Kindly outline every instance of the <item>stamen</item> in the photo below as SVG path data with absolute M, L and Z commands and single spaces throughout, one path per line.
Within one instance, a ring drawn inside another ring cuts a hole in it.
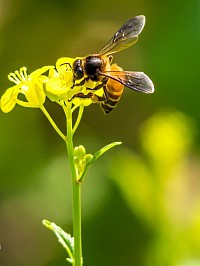
M 10 81 L 16 83 L 14 84 L 18 84 L 22 81 L 14 74 L 16 73 L 10 73 L 8 76 L 8 78 Z
M 13 73 L 11 73 L 8 75 L 8 79 L 12 82 L 16 83 L 14 84 L 19 84 L 20 82 L 27 81 L 28 77 L 27 73 L 27 69 L 26 67 L 22 67 L 22 69 L 21 67 L 19 72 L 18 70 Z
M 14 72 L 21 82 L 23 81 L 23 77 L 21 76 L 19 71 L 17 70 Z
M 26 67 L 22 67 L 21 69 L 20 67 L 20 74 L 23 80 L 27 80 L 28 78 L 27 72 L 27 68 Z

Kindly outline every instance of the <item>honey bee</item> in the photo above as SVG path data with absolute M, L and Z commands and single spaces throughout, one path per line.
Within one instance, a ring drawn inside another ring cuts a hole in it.
M 126 49 L 138 41 L 138 36 L 141 32 L 145 24 L 145 18 L 142 14 L 127 21 L 114 35 L 105 46 L 101 49 L 99 53 L 86 56 L 82 58 L 76 58 L 72 66 L 71 66 L 74 78 L 74 86 L 83 85 L 87 86 L 87 83 L 91 82 L 97 82 L 97 86 L 93 88 L 87 88 L 90 92 L 86 95 L 82 93 L 78 93 L 73 97 L 90 98 L 95 102 L 99 102 L 105 114 L 110 113 L 116 106 L 123 92 L 125 86 L 133 90 L 148 94 L 154 92 L 154 86 L 149 77 L 142 72 L 125 71 L 116 64 L 112 64 L 113 54 L 125 49 Z M 94 92 L 102 88 L 103 88 L 104 93 L 102 97 L 96 95 Z M 81 81 L 78 84 L 77 81 Z

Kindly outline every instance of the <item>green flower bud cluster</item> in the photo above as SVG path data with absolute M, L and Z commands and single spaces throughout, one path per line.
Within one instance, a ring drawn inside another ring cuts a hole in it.
M 86 150 L 85 150 L 84 146 L 80 145 L 77 147 L 75 147 L 74 152 L 74 163 L 76 167 L 77 173 L 79 177 L 79 179 L 80 179 L 84 172 L 85 171 L 86 165 L 88 165 L 91 161 L 93 159 L 93 155 L 91 154 L 86 154 Z

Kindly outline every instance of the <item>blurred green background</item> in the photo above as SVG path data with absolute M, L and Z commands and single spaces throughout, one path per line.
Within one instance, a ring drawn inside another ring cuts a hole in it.
M 67 56 L 71 57 L 82 56 L 99 51 L 120 26 L 132 17 L 141 14 L 146 16 L 146 25 L 136 45 L 114 56 L 114 61 L 127 70 L 144 71 L 154 81 L 156 92 L 152 95 L 144 95 L 126 89 L 116 109 L 108 116 L 104 115 L 97 103 L 86 108 L 83 119 L 75 138 L 75 145 L 83 144 L 89 153 L 93 153 L 103 146 L 113 141 L 122 141 L 123 145 L 116 147 L 104 155 L 90 170 L 83 186 L 83 246 L 84 266 L 200 266 L 200 99 L 199 64 L 200 58 L 200 0 L 185 1 L 136 0 L 113 1 L 43 0 L 0 0 L 0 7 L 0 90 L 1 96 L 11 84 L 7 79 L 7 74 L 23 66 L 28 68 L 29 73 L 42 66 L 54 64 L 59 57 Z M 48 219 L 55 222 L 68 232 L 72 234 L 71 196 L 69 167 L 67 162 L 65 145 L 56 134 L 42 113 L 36 109 L 26 109 L 18 106 L 9 114 L 0 113 L 1 128 L 0 135 L 0 266 L 42 266 L 67 265 L 65 252 L 52 233 L 44 228 L 41 223 L 42 219 Z M 65 130 L 64 116 L 61 110 L 54 104 L 47 102 L 46 107 L 62 129 Z

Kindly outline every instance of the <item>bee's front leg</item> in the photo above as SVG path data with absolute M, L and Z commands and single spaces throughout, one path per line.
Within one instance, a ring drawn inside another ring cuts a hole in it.
M 83 86 L 88 79 L 86 78 L 84 78 L 84 79 L 79 82 L 80 83 L 75 83 L 76 81 L 74 78 L 73 83 L 73 84 L 71 88 L 72 89 L 76 86 Z

